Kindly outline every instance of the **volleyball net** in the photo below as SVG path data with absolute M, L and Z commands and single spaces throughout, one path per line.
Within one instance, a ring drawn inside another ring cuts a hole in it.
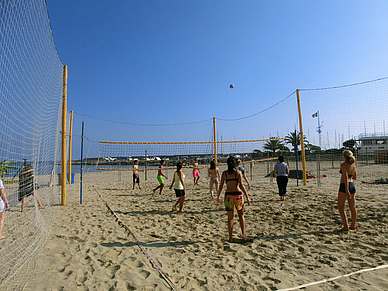
M 226 162 L 228 156 L 233 155 L 239 158 L 244 162 L 256 162 L 264 160 L 260 150 L 265 142 L 278 141 L 284 140 L 284 138 L 273 138 L 271 139 L 245 140 L 237 141 L 177 142 L 124 142 L 100 141 L 100 154 L 96 166 L 97 170 L 125 171 L 132 170 L 132 165 L 134 161 L 138 161 L 144 170 L 155 170 L 162 160 L 166 162 L 170 165 L 174 165 L 179 161 L 186 165 L 192 165 L 196 158 L 202 167 L 207 167 L 211 160 L 215 160 L 219 165 Z
M 58 205 L 60 194 L 57 180 L 60 143 L 60 111 L 62 104 L 62 73 L 63 67 L 56 50 L 50 26 L 45 2 L 41 0 L 29 1 L 1 1 L 0 6 L 0 143 L 0 164 L 1 174 L 11 211 L 6 211 L 2 233 L 8 237 L 1 241 L 0 256 L 0 289 L 22 290 L 31 278 L 30 259 L 43 247 L 48 235 L 50 218 L 53 214 L 51 205 Z M 22 176 L 29 164 L 32 168 L 28 175 L 28 181 Z M 21 212 L 22 197 L 26 197 L 24 211 Z M 44 208 L 40 209 L 38 199 Z

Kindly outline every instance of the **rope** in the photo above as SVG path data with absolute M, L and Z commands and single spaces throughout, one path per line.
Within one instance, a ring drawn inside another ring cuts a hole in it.
M 111 208 L 107 202 L 98 191 L 95 187 L 96 186 L 93 186 L 95 191 L 99 196 L 105 205 L 111 213 L 115 218 L 119 225 L 125 229 L 133 238 L 139 247 L 145 255 L 149 260 L 154 268 L 158 271 L 160 275 L 166 282 L 170 287 L 172 290 L 177 291 L 179 290 L 173 283 L 169 278 L 161 269 L 153 259 L 148 253 L 144 247 L 141 244 L 134 234 L 127 225 L 125 225 L 119 217 Z
M 195 141 L 189 142 L 127 142 L 107 141 L 101 141 L 98 143 L 103 144 L 110 144 L 131 145 L 157 145 L 155 144 L 162 145 L 172 145 L 185 144 L 183 145 L 192 144 L 214 144 L 214 142 L 215 141 L 201 141 L 193 142 Z M 273 137 L 275 138 L 263 139 L 242 140 L 226 141 L 216 141 L 215 143 L 217 144 L 238 143 L 249 143 L 267 141 L 280 140 L 284 140 L 287 138 L 277 138 Z
M 305 89 L 299 89 L 299 91 L 317 91 L 324 90 L 337 89 L 341 88 L 350 87 L 361 85 L 369 83 L 371 83 L 383 80 L 388 79 L 388 77 L 384 77 L 382 78 L 376 79 L 362 82 L 345 85 L 330 87 L 317 88 Z
M 353 275 L 362 273 L 376 270 L 386 268 L 388 267 L 388 265 L 383 265 L 372 268 L 364 269 L 353 272 L 347 274 L 334 277 L 318 281 L 301 285 L 294 287 L 282 289 L 278 289 L 278 291 L 288 291 L 295 290 L 308 287 L 311 286 L 329 282 L 342 278 L 349 277 Z
M 78 115 L 102 121 L 114 123 L 119 124 L 131 125 L 136 126 L 145 126 L 156 127 L 171 126 L 175 126 L 193 124 L 207 122 L 211 121 L 213 119 L 206 119 L 197 121 L 185 122 L 180 123 L 162 124 L 140 124 L 127 122 L 123 122 L 105 119 L 91 116 L 73 111 L 73 113 Z

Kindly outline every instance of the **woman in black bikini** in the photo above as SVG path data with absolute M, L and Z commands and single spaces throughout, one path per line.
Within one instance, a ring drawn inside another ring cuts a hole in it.
M 227 161 L 228 170 L 223 172 L 221 178 L 220 186 L 218 190 L 217 197 L 217 203 L 219 204 L 220 200 L 220 196 L 223 186 L 225 180 L 226 182 L 226 187 L 225 198 L 224 202 L 228 217 L 228 222 L 229 242 L 232 242 L 233 227 L 234 207 L 235 207 L 238 213 L 239 218 L 239 222 L 241 229 L 242 233 L 242 237 L 245 241 L 247 239 L 245 231 L 244 204 L 243 193 L 244 193 L 247 200 L 248 206 L 251 203 L 245 188 L 242 182 L 242 176 L 241 172 L 235 169 L 236 161 L 235 157 L 230 156 Z
M 344 150 L 343 155 L 344 162 L 339 166 L 341 167 L 340 171 L 341 175 L 340 186 L 338 194 L 338 207 L 339 213 L 343 222 L 343 228 L 340 230 L 343 231 L 356 230 L 356 223 L 357 217 L 356 204 L 355 197 L 356 189 L 353 182 L 357 177 L 355 163 L 355 158 L 350 150 Z M 345 201 L 348 200 L 349 208 L 351 212 L 351 224 L 349 228 L 349 226 L 346 212 L 345 211 Z

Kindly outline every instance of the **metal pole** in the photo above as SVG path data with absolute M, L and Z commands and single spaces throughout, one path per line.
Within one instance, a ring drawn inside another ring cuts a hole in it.
M 215 163 L 217 166 L 217 145 L 216 141 L 217 143 L 216 132 L 216 117 L 213 117 L 213 127 L 214 143 L 214 157 Z
M 67 67 L 68 66 L 64 65 L 63 70 L 63 87 L 62 96 L 63 100 L 62 115 L 62 154 L 61 175 L 61 205 L 65 206 L 66 204 L 66 125 L 67 103 Z
M 68 182 L 71 183 L 71 179 L 72 169 L 71 170 L 72 162 L 72 136 L 73 118 L 73 111 L 71 111 L 70 120 L 70 124 L 69 141 L 69 149 L 68 172 Z
M 82 197 L 83 179 L 83 157 L 84 139 L 84 121 L 82 121 L 82 128 L 81 145 L 81 160 L 80 177 L 80 204 L 82 204 Z
M 300 100 L 299 89 L 296 90 L 297 96 L 297 100 L 299 116 L 300 134 L 302 157 L 303 175 L 303 182 L 305 186 L 307 185 L 306 170 L 306 162 L 305 155 L 304 140 L 303 127 L 301 109 Z
M 253 179 L 253 163 L 251 160 L 250 165 L 250 178 L 252 182 Z
M 145 150 L 145 181 L 147 181 L 147 164 L 148 166 L 147 162 L 147 158 L 148 158 L 147 154 L 147 150 Z

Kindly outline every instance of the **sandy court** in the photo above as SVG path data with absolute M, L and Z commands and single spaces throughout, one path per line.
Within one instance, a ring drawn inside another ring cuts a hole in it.
M 364 176 L 361 165 L 358 169 L 357 193 L 358 231 L 346 233 L 336 232 L 342 227 L 336 204 L 339 181 L 338 168 L 333 169 L 329 163 L 321 168 L 322 174 L 329 176 L 322 179 L 322 187 L 317 187 L 316 180 L 310 179 L 305 187 L 300 180 L 298 187 L 295 179 L 290 179 L 287 200 L 282 202 L 278 199 L 276 182 L 266 178 L 267 164 L 255 164 L 251 189 L 249 193 L 253 205 L 246 207 L 245 215 L 247 234 L 254 241 L 243 243 L 236 213 L 234 223 L 234 236 L 236 243 L 227 243 L 227 217 L 223 207 L 212 201 L 208 189 L 208 182 L 204 169 L 198 186 L 194 186 L 190 170 L 185 168 L 187 197 L 183 213 L 170 211 L 176 199 L 174 192 L 167 187 L 171 182 L 173 171 L 167 170 L 168 178 L 162 195 L 153 195 L 152 190 L 157 184 L 155 172 L 148 172 L 148 182 L 141 176 L 142 190 L 132 190 L 132 174 L 112 172 L 86 173 L 84 177 L 83 205 L 79 205 L 79 177 L 76 175 L 76 184 L 68 185 L 67 207 L 57 207 L 50 236 L 36 263 L 34 279 L 31 283 L 31 290 L 170 290 L 167 285 L 132 239 L 117 223 L 95 191 L 95 187 L 121 219 L 133 232 L 151 256 L 180 290 L 273 290 L 288 288 L 345 274 L 367 268 L 388 264 L 388 185 L 361 184 Z M 308 290 L 388 290 L 388 268 L 364 273 L 309 287 Z M 384 174 L 387 166 L 376 166 L 377 172 Z

